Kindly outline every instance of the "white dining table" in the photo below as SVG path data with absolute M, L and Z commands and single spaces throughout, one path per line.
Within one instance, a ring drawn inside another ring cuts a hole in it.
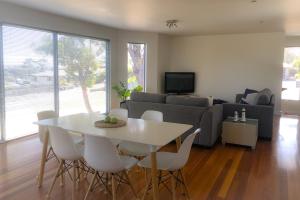
M 105 118 L 105 116 L 98 113 L 81 113 L 72 115 L 49 119 L 41 120 L 34 123 L 41 126 L 48 126 L 59 127 L 74 133 L 79 133 L 83 135 L 90 135 L 123 141 L 128 141 L 148 145 L 151 153 L 151 173 L 153 188 L 152 186 L 153 194 L 153 199 L 159 199 L 156 153 L 160 147 L 164 146 L 174 140 L 177 140 L 177 148 L 180 148 L 178 143 L 182 143 L 179 139 L 182 134 L 192 128 L 192 125 L 183 124 L 166 122 L 159 122 L 140 119 L 128 118 L 127 123 L 125 126 L 117 128 L 98 128 L 94 126 L 94 122 Z M 38 185 L 41 186 L 43 181 L 44 169 L 46 160 L 49 137 L 49 133 L 47 133 L 44 138 L 42 155 Z

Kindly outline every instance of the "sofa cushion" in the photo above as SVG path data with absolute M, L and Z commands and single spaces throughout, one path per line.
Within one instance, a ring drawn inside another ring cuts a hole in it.
M 166 101 L 166 95 L 160 94 L 149 93 L 141 92 L 132 92 L 131 95 L 131 99 L 132 101 L 143 102 L 161 103 L 165 103 Z
M 272 94 L 271 90 L 267 88 L 266 88 L 261 91 L 259 91 L 256 97 L 256 105 L 269 105 L 271 100 Z
M 209 105 L 208 99 L 206 98 L 193 97 L 187 96 L 183 96 L 169 95 L 168 97 L 167 95 L 166 102 L 168 104 L 173 104 L 180 105 L 191 106 L 208 107 Z
M 149 102 L 145 102 L 127 101 L 128 111 L 128 116 L 131 118 L 140 118 L 143 113 L 148 110 L 152 110 L 159 111 L 163 113 L 163 120 L 167 122 L 180 123 L 185 124 L 189 124 L 200 127 L 200 122 L 203 114 L 208 111 L 209 108 L 205 107 L 196 107 L 180 105 L 168 104 L 155 103 Z

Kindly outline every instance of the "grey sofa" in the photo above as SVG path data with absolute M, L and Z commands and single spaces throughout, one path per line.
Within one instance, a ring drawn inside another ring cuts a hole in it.
M 261 138 L 270 140 L 272 139 L 273 127 L 274 104 L 274 99 L 275 99 L 273 94 L 269 97 L 270 99 L 269 103 L 261 105 L 255 105 L 241 104 L 241 99 L 243 95 L 244 94 L 237 94 L 236 97 L 235 103 L 227 103 L 223 104 L 223 118 L 225 119 L 230 116 L 234 116 L 234 111 L 238 111 L 240 116 L 243 108 L 247 109 L 246 110 L 246 117 L 249 118 L 257 119 L 259 120 L 258 131 L 258 137 Z
M 136 92 L 132 92 L 131 99 L 121 103 L 121 107 L 128 109 L 129 117 L 134 118 L 140 118 L 144 111 L 149 110 L 156 110 L 162 112 L 164 117 L 164 121 L 178 123 L 189 124 L 193 125 L 193 129 L 190 130 L 183 134 L 183 138 L 185 137 L 199 127 L 201 128 L 201 133 L 195 138 L 194 143 L 203 146 L 210 147 L 214 145 L 220 134 L 221 129 L 222 113 L 222 106 L 218 105 L 209 107 L 207 98 L 200 98 L 183 96 L 156 94 Z

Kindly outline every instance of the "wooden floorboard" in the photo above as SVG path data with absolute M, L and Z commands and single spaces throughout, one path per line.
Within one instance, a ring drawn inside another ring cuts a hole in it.
M 300 200 L 300 118 L 296 117 L 286 117 L 275 118 L 273 140 L 271 141 L 259 141 L 256 150 L 239 146 L 218 144 L 214 147 L 209 149 L 193 146 L 188 163 L 184 169 L 185 175 L 190 193 L 193 200 L 287 200 Z M 39 162 L 42 146 L 36 136 L 31 136 L 0 145 L 0 200 L 17 200 L 28 199 L 33 200 L 44 199 L 54 175 L 57 167 L 57 163 L 54 159 L 47 163 L 44 183 L 41 189 L 36 187 L 36 177 L 39 166 Z M 143 171 L 136 168 L 129 172 L 134 186 L 141 196 L 145 185 Z M 62 200 L 71 199 L 71 184 L 68 180 L 65 187 L 60 187 L 58 183 L 55 187 L 51 199 Z M 118 199 L 125 200 L 134 199 L 128 187 L 124 186 L 118 192 Z M 92 192 L 89 199 L 109 199 L 109 196 L 98 189 Z M 76 195 L 77 199 L 83 199 L 88 184 L 83 181 L 80 185 Z M 171 195 L 163 186 L 160 190 L 160 197 L 164 200 L 171 199 Z M 172 144 L 167 146 L 164 150 L 171 151 L 175 151 L 175 145 Z M 151 199 L 151 195 L 147 195 L 147 199 Z M 178 199 L 184 199 L 183 195 Z

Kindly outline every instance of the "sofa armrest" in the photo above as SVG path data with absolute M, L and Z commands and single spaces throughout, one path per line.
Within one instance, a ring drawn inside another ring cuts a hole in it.
M 204 113 L 201 119 L 200 124 L 201 131 L 202 131 L 199 138 L 199 144 L 207 146 L 208 143 L 210 145 L 208 146 L 213 146 L 217 140 L 220 135 L 221 131 L 221 124 L 223 117 L 223 108 L 222 104 L 219 104 L 209 107 L 208 111 Z
M 223 119 L 225 119 L 230 116 L 234 116 L 234 111 L 238 111 L 239 112 L 239 116 L 241 116 L 241 112 L 244 107 L 246 110 L 246 117 L 249 118 L 258 119 L 259 121 L 258 133 L 259 137 L 270 139 L 272 138 L 273 126 L 273 124 L 274 106 L 270 105 L 257 105 L 239 104 L 235 104 L 225 103 L 227 104 L 223 104 Z
M 129 100 L 125 100 L 125 101 L 120 102 L 120 108 L 127 109 L 128 111 L 127 101 Z

